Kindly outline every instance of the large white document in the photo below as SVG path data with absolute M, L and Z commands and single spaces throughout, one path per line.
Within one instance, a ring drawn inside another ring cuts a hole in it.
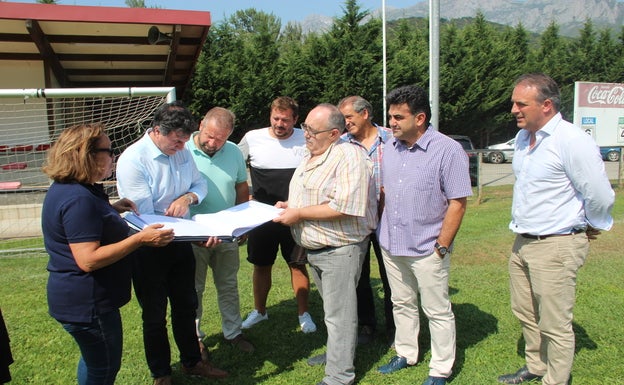
M 175 236 L 174 241 L 204 241 L 211 236 L 219 237 L 223 241 L 232 241 L 258 226 L 270 221 L 278 216 L 282 209 L 255 201 L 249 201 L 219 212 L 211 214 L 196 214 L 191 220 L 159 215 L 142 214 L 138 215 L 129 212 L 124 218 L 134 229 L 142 229 L 151 224 L 163 224 L 165 228 L 173 228 Z

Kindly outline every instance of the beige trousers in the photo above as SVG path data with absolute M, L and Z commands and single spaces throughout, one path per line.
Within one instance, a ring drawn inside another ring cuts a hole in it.
M 575 338 L 572 326 L 575 297 L 577 272 L 584 262 L 589 249 L 589 243 L 585 232 L 574 235 L 554 236 L 539 240 L 525 238 L 518 235 L 514 243 L 509 263 L 512 312 L 520 321 L 525 342 L 525 356 L 527 367 L 531 373 L 543 376 L 543 385 L 566 385 L 569 378 L 575 351 Z

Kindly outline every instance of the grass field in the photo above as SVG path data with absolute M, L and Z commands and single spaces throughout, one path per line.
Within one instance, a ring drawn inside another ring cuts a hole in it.
M 453 306 L 457 321 L 457 357 L 451 384 L 456 385 L 496 384 L 497 375 L 514 371 L 523 364 L 520 326 L 510 311 L 506 261 L 514 236 L 507 228 L 511 201 L 510 186 L 491 190 L 480 205 L 471 199 L 452 257 L 451 288 Z M 179 371 L 177 351 L 173 351 L 174 380 L 177 385 L 211 383 L 244 385 L 251 384 L 315 384 L 323 378 L 324 367 L 308 367 L 306 358 L 323 351 L 326 336 L 322 318 L 322 303 L 315 288 L 310 299 L 311 313 L 320 329 L 310 336 L 299 332 L 295 305 L 285 264 L 280 259 L 274 268 L 274 281 L 268 302 L 269 321 L 262 323 L 245 333 L 256 346 L 256 353 L 244 354 L 221 342 L 220 321 L 216 305 L 214 286 L 209 282 L 204 299 L 204 329 L 208 334 L 207 341 L 215 364 L 231 373 L 225 380 L 206 381 L 184 377 Z M 573 381 L 575 385 L 624 384 L 624 252 L 624 193 L 617 191 L 618 197 L 614 211 L 615 227 L 592 242 L 590 255 L 578 278 L 574 328 L 577 336 Z M 74 383 L 78 350 L 72 339 L 47 313 L 45 289 L 47 256 L 41 253 L 28 252 L 18 255 L 0 254 L 0 303 L 10 335 L 15 362 L 11 367 L 14 384 L 50 384 L 61 385 Z M 384 377 L 375 369 L 393 357 L 385 335 L 379 333 L 373 343 L 358 347 L 356 365 L 357 384 L 420 384 L 428 373 L 427 363 L 430 356 L 428 331 L 425 327 L 421 334 L 423 361 L 415 367 Z M 125 337 L 123 363 L 117 381 L 118 385 L 152 384 L 143 354 L 139 306 L 133 299 L 122 311 Z M 244 246 L 241 250 L 241 269 L 239 273 L 239 286 L 243 316 L 252 309 L 251 266 L 245 259 L 246 254 Z M 378 294 L 382 293 L 376 262 L 372 262 L 373 283 Z M 377 308 L 380 330 L 384 330 L 381 298 L 377 298 Z

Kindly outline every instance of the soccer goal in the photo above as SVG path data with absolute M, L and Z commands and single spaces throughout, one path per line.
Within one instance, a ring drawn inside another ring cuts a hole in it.
M 43 198 L 51 182 L 41 170 L 49 148 L 63 130 L 76 124 L 96 122 L 104 123 L 116 154 L 120 154 L 126 147 L 142 136 L 152 120 L 154 112 L 161 104 L 176 100 L 175 87 L 132 87 L 128 88 L 12 89 L 0 89 L 0 239 L 40 236 L 40 215 Z M 115 174 L 103 183 L 111 198 L 117 198 Z

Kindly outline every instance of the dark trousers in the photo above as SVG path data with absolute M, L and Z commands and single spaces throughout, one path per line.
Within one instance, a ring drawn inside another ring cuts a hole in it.
M 357 300 L 358 322 L 360 326 L 368 326 L 375 330 L 377 325 L 375 314 L 374 296 L 370 280 L 370 272 L 371 244 L 378 262 L 380 277 L 382 281 L 384 296 L 384 310 L 386 325 L 386 330 L 392 332 L 395 330 L 392 308 L 391 293 L 379 243 L 375 234 L 371 234 L 369 244 L 366 249 L 367 250 L 363 264 L 361 273 L 356 290 Z
M 143 334 L 145 352 L 147 363 L 154 378 L 171 375 L 171 352 L 167 330 L 167 305 L 169 300 L 171 308 L 171 323 L 173 336 L 180 352 L 180 360 L 183 366 L 191 367 L 201 360 L 199 348 L 195 331 L 195 322 L 197 303 L 197 297 L 194 286 L 195 261 L 190 242 L 173 242 L 162 248 L 143 247 L 135 252 L 133 271 L 133 279 L 134 289 L 139 303 L 142 308 Z

